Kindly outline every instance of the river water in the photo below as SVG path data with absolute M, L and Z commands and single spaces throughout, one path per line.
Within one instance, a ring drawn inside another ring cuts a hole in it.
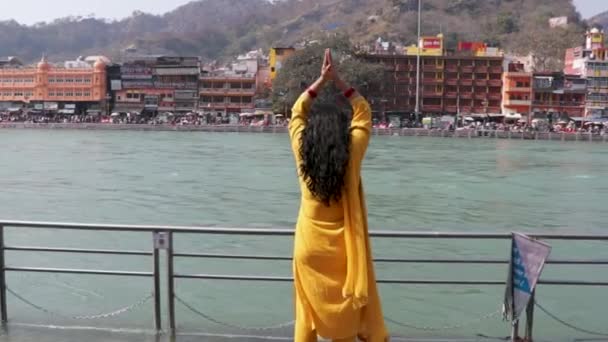
M 22 130 L 0 130 L 0 219 L 118 223 L 133 224 L 208 225 L 234 227 L 294 227 L 299 196 L 287 134 L 259 134 Z M 374 137 L 363 170 L 372 230 L 603 233 L 608 218 L 608 149 L 602 144 L 562 142 L 400 137 Z M 8 273 L 8 286 L 30 301 L 60 314 L 52 315 L 35 310 L 9 295 L 9 315 L 13 322 L 61 325 L 77 325 L 151 329 L 152 325 L 150 302 L 124 316 L 81 322 L 63 316 L 104 313 L 136 302 L 151 292 L 152 280 L 90 276 Z M 409 325 L 438 327 L 468 323 L 501 308 L 503 286 L 422 286 L 384 285 L 380 287 L 386 316 Z M 214 319 L 246 326 L 266 326 L 291 320 L 291 288 L 289 284 L 178 280 L 176 294 Z M 456 258 L 508 258 L 509 248 L 507 241 L 391 240 L 374 240 L 374 254 L 379 257 Z M 117 234 L 16 229 L 7 230 L 7 245 L 150 250 L 152 236 L 132 233 Z M 605 328 L 604 309 L 608 303 L 604 288 L 587 288 L 544 286 L 538 289 L 538 302 L 565 319 L 592 330 Z M 9 252 L 7 264 L 17 266 L 62 267 L 141 271 L 151 271 L 150 258 Z M 290 238 L 176 236 L 176 249 L 181 252 L 289 254 L 293 243 Z M 506 280 L 507 265 L 482 266 L 377 264 L 379 279 L 427 279 Z M 236 274 L 290 276 L 290 262 L 231 261 L 178 259 L 175 271 L 182 273 Z M 390 324 L 391 332 L 407 336 L 508 336 L 509 326 L 495 316 L 462 328 L 428 332 Z M 608 259 L 608 248 L 602 243 L 552 241 L 552 258 Z M 598 267 L 547 265 L 543 279 L 582 280 L 608 280 L 606 268 Z M 178 325 L 181 331 L 213 333 L 253 333 L 248 330 L 226 328 L 206 321 L 177 303 Z M 535 334 L 545 339 L 580 337 L 537 311 L 535 318 Z M 262 332 L 268 335 L 288 333 L 289 330 Z

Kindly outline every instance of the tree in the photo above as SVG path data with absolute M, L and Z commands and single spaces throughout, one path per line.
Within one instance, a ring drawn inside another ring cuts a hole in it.
M 544 25 L 538 25 L 522 31 L 519 35 L 519 39 L 515 40 L 519 43 L 518 46 L 514 46 L 512 50 L 524 55 L 531 55 L 533 59 L 534 71 L 559 71 L 563 69 L 564 65 L 565 50 L 569 48 L 581 45 L 584 36 L 584 32 L 579 26 L 569 25 L 565 27 L 547 28 L 546 22 Z
M 346 36 L 342 35 L 337 35 L 312 44 L 290 56 L 284 63 L 273 83 L 272 97 L 273 101 L 273 109 L 277 112 L 281 112 L 291 107 L 301 93 L 319 76 L 323 59 L 324 48 L 331 48 L 334 61 L 338 64 L 338 71 L 345 81 L 354 86 L 365 96 L 381 92 L 382 84 L 383 69 L 380 65 L 366 61 L 358 55 Z M 337 89 L 331 85 L 319 95 L 317 101 L 325 103 L 336 103 L 339 93 Z

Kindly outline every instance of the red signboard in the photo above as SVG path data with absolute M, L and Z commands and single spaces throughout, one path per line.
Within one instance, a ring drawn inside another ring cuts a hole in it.
M 432 37 L 424 37 L 426 38 L 422 38 L 422 48 L 427 49 L 440 49 L 441 47 L 441 40 L 440 38 Z

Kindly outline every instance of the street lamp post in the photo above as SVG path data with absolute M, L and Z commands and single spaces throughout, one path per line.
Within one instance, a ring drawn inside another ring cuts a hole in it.
M 418 12 L 417 35 L 417 47 L 416 52 L 417 50 L 416 83 L 415 114 L 416 126 L 419 122 L 420 104 L 420 68 L 421 68 L 420 64 L 421 60 L 420 52 L 421 46 L 420 48 L 421 30 L 421 6 L 422 0 L 418 0 Z

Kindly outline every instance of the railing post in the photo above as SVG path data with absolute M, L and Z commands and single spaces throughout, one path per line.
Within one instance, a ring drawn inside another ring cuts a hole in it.
M 167 235 L 167 247 L 166 251 L 167 269 L 167 296 L 168 304 L 169 326 L 170 334 L 173 336 L 175 333 L 176 328 L 175 311 L 175 305 L 174 282 L 174 272 L 173 249 L 173 234 L 170 230 L 166 233 Z
M 512 324 L 511 337 L 511 342 L 518 342 L 519 340 L 519 320 L 515 320 Z
M 153 236 L 153 266 L 154 306 L 154 317 L 155 329 L 157 333 L 162 330 L 161 309 L 160 277 L 159 254 L 159 249 L 155 242 Z M 157 234 L 155 231 L 153 234 Z
M 5 255 L 4 232 L 4 227 L 0 224 L 0 319 L 3 324 L 6 323 L 8 319 L 7 314 L 6 278 L 5 277 Z
M 536 291 L 532 292 L 531 296 L 526 308 L 526 328 L 525 332 L 526 340 L 528 342 L 532 342 L 533 340 L 533 324 L 535 301 L 535 292 Z

